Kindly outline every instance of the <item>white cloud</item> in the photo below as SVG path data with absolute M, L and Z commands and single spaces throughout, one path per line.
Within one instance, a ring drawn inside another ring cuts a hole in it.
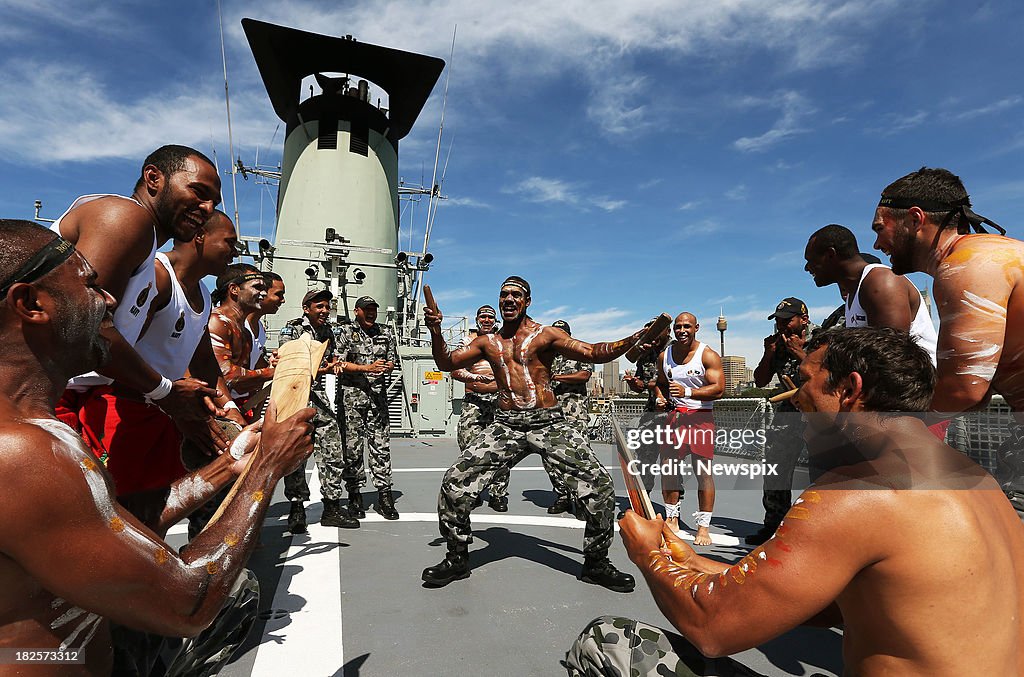
M 745 152 L 758 152 L 763 151 L 795 135 L 811 131 L 804 124 L 804 120 L 816 111 L 803 94 L 793 91 L 783 91 L 768 99 L 749 97 L 740 102 L 741 106 L 763 108 L 778 109 L 781 115 L 771 129 L 757 136 L 739 138 L 732 144 L 736 149 Z
M 724 195 L 727 199 L 735 201 L 743 201 L 747 199 L 749 192 L 749 190 L 745 184 L 738 184 L 724 193 Z
M 476 208 L 491 209 L 492 205 L 475 199 L 466 197 L 467 198 L 449 198 L 440 204 L 445 205 L 467 207 Z
M 591 206 L 608 211 L 618 210 L 628 203 L 624 200 L 615 200 L 605 196 L 591 196 L 586 193 L 586 189 L 581 185 L 558 179 L 537 176 L 533 176 L 525 179 L 512 186 L 504 188 L 502 192 L 517 195 L 531 202 L 542 203 L 559 203 L 582 209 L 586 209 Z
M 442 290 L 433 295 L 438 303 L 450 303 L 467 299 L 472 298 L 476 295 L 475 292 L 464 289 L 452 289 L 448 290 Z
M 687 224 L 682 226 L 669 236 L 672 240 L 679 240 L 704 235 L 712 234 L 721 230 L 721 224 L 711 219 L 706 219 L 701 221 Z
M 959 122 L 1005 111 L 1018 106 L 1024 99 L 1018 95 L 1014 95 L 992 103 L 988 105 L 956 113 L 952 113 L 948 114 L 949 119 Z
M 688 201 L 678 206 L 680 207 L 676 208 L 681 211 L 688 211 L 693 209 L 700 205 L 702 201 Z

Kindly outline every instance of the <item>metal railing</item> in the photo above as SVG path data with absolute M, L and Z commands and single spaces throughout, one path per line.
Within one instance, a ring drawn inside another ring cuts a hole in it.
M 1008 434 L 1007 428 L 1012 419 L 1010 408 L 1002 397 L 994 396 L 988 406 L 983 410 L 962 415 L 953 420 L 947 433 L 946 442 L 967 455 L 991 473 L 996 467 L 996 449 Z M 765 400 L 760 398 L 730 398 L 715 401 L 713 411 L 716 428 L 723 430 L 763 430 L 771 424 L 775 409 Z M 645 411 L 646 399 L 634 398 L 616 398 L 601 406 L 588 429 L 591 440 L 608 443 L 612 442 L 611 417 L 617 420 L 624 430 L 637 427 L 641 416 Z M 756 442 L 727 448 L 716 447 L 716 453 L 726 453 L 751 458 L 764 458 L 764 446 Z M 801 462 L 806 461 L 806 451 L 801 454 Z

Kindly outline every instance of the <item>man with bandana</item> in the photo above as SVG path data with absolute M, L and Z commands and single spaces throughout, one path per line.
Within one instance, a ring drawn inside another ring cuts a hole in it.
M 387 389 L 391 373 L 399 367 L 397 340 L 390 326 L 377 323 L 378 303 L 371 296 L 361 296 L 355 303 L 355 321 L 339 329 L 338 352 L 342 360 L 340 383 L 344 391 L 342 403 L 344 414 L 344 444 L 345 458 L 343 478 L 349 497 L 349 514 L 356 518 L 366 517 L 361 489 L 366 483 L 363 455 L 363 445 L 365 440 L 369 469 L 377 494 L 374 511 L 389 520 L 399 519 L 392 492 L 392 474 Z
M 465 384 L 466 392 L 463 400 L 457 435 L 460 452 L 464 452 L 482 431 L 492 424 L 494 418 L 498 388 L 490 365 L 485 358 L 467 368 L 454 370 L 451 374 L 453 378 Z M 487 490 L 489 494 L 488 505 L 497 512 L 508 512 L 508 491 L 510 476 L 509 471 L 496 474 Z M 483 305 L 476 312 L 477 335 L 488 335 L 494 333 L 496 326 L 496 311 L 491 305 Z M 483 503 L 478 500 L 478 505 Z
M 985 408 L 993 392 L 1003 395 L 1015 418 L 1009 427 L 1009 435 L 997 453 L 996 476 L 1018 510 L 1024 510 L 1024 242 L 1006 237 L 1003 228 L 972 211 L 969 196 L 960 178 L 943 168 L 922 168 L 895 181 L 884 189 L 871 226 L 877 236 L 873 247 L 889 255 L 894 273 L 925 272 L 934 279 L 933 294 L 939 319 L 937 350 L 937 382 L 931 408 L 938 418 Z M 987 234 L 983 223 L 997 229 L 1001 235 Z
M 478 496 L 497 473 L 508 469 L 533 452 L 546 459 L 557 480 L 565 484 L 576 498 L 586 521 L 584 540 L 584 563 L 579 580 L 623 592 L 633 591 L 635 583 L 631 575 L 618 571 L 607 557 L 613 531 L 614 489 L 611 477 L 594 454 L 585 438 L 568 422 L 551 386 L 551 362 L 556 355 L 593 363 L 606 363 L 622 355 L 639 340 L 643 330 L 613 343 L 588 344 L 571 338 L 564 331 L 541 325 L 526 314 L 532 301 L 530 286 L 522 277 L 510 276 L 501 286 L 498 299 L 503 324 L 500 333 L 475 338 L 469 345 L 450 353 L 441 332 L 442 313 L 435 307 L 424 308 L 424 320 L 431 334 L 433 358 L 440 369 L 447 371 L 468 367 L 485 358 L 490 364 L 498 387 L 498 405 L 494 421 L 445 473 L 438 499 L 439 529 L 447 544 L 447 556 L 438 565 L 424 569 L 422 578 L 430 586 L 443 586 L 470 575 L 468 549 L 472 536 L 470 513 Z
M 552 387 L 569 423 L 586 439 L 589 422 L 589 399 L 587 391 L 587 385 L 594 371 L 594 364 L 571 359 L 559 354 L 554 357 L 551 368 Z M 572 504 L 567 488 L 556 481 L 556 475 L 549 473 L 556 496 L 555 502 L 548 509 L 548 514 L 557 514 L 568 511 Z M 551 326 L 562 331 L 571 336 L 570 325 L 564 320 L 556 320 Z
M 315 342 L 327 342 L 328 346 L 310 392 L 310 405 L 317 411 L 314 420 L 314 456 L 320 479 L 323 508 L 320 524 L 327 527 L 358 528 L 360 523 L 351 515 L 341 509 L 342 486 L 345 464 L 345 447 L 336 415 L 332 410 L 326 393 L 324 376 L 328 373 L 338 374 L 345 365 L 337 360 L 337 352 L 333 326 L 329 321 L 333 295 L 328 289 L 309 290 L 302 299 L 302 316 L 287 323 L 281 330 L 279 336 L 281 345 L 307 334 Z M 303 502 L 309 500 L 310 493 L 303 466 L 285 477 L 285 496 L 292 503 L 287 523 L 289 532 L 294 534 L 307 532 L 307 523 Z

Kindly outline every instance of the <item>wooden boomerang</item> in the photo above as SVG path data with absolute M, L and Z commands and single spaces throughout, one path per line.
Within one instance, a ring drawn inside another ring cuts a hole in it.
M 661 313 L 654 321 L 644 332 L 635 344 L 625 354 L 625 358 L 631 362 L 636 362 L 642 351 L 641 346 L 646 343 L 653 341 L 656 337 L 660 336 L 665 329 L 672 324 L 672 319 L 667 313 Z

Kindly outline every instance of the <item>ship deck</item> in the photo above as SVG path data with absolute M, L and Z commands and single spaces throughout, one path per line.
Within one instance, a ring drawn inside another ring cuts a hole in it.
M 382 677 L 403 674 L 460 676 L 565 675 L 559 662 L 580 630 L 593 618 L 607 614 L 635 617 L 658 626 L 669 627 L 616 536 L 610 555 L 615 565 L 637 577 L 637 591 L 624 595 L 576 580 L 582 560 L 583 523 L 570 515 L 551 516 L 545 511 L 555 497 L 537 456 L 529 456 L 512 472 L 509 513 L 498 514 L 485 505 L 473 512 L 474 541 L 470 551 L 471 577 L 438 589 L 423 586 L 420 571 L 440 561 L 446 550 L 437 530 L 436 499 L 442 475 L 459 453 L 454 439 L 392 439 L 395 494 L 401 519 L 387 522 L 370 509 L 359 530 L 320 527 L 319 481 L 311 459 L 306 466 L 314 501 L 308 504 L 309 534 L 293 536 L 285 530 L 288 505 L 279 486 L 263 527 L 260 546 L 249 563 L 261 582 L 260 620 L 222 675 L 278 676 L 296 672 L 313 677 L 337 676 Z M 772 641 L 735 657 L 753 669 L 768 675 L 834 675 L 842 673 L 840 631 L 800 627 Z M 714 546 L 702 550 L 730 562 L 740 559 L 749 549 L 741 539 L 758 528 L 762 514 L 759 481 L 747 488 L 719 490 L 712 527 Z M 611 445 L 595 444 L 595 451 L 614 476 L 621 504 L 625 501 L 621 475 Z M 696 507 L 696 487 L 688 487 L 683 506 L 684 520 Z M 184 543 L 183 526 L 173 528 L 169 540 L 175 547 Z M 750 461 L 719 456 L 717 463 L 745 463 Z M 368 504 L 377 496 L 369 486 Z

